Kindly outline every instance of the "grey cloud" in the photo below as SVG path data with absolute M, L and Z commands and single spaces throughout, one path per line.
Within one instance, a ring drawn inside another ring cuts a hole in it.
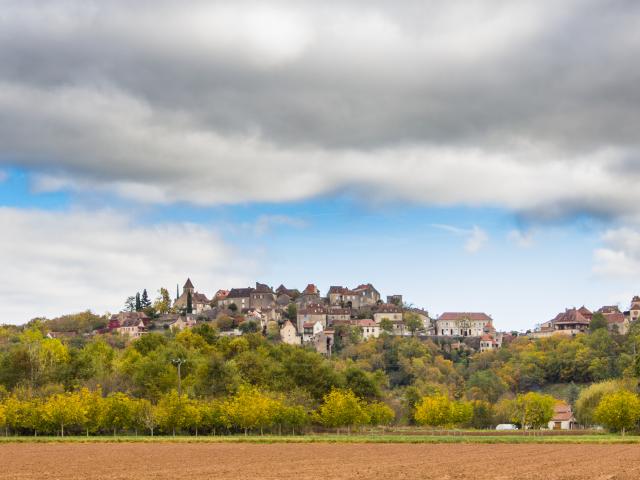
M 403 198 L 425 203 L 499 206 L 540 216 L 556 216 L 579 210 L 609 216 L 635 212 L 639 194 L 626 190 L 639 180 L 637 170 L 618 166 L 638 164 L 640 120 L 640 68 L 635 60 L 640 56 L 640 4 L 628 1 L 570 0 L 566 2 L 528 1 L 288 2 L 82 2 L 69 0 L 43 6 L 41 2 L 4 1 L 0 21 L 0 158 L 45 170 L 43 185 L 76 188 L 105 188 L 139 200 L 168 202 L 182 200 L 203 204 L 295 200 L 346 188 L 367 189 L 379 197 Z

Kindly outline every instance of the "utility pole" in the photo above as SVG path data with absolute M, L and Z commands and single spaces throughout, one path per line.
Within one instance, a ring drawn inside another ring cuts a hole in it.
M 186 362 L 186 360 L 181 358 L 177 358 L 172 360 L 172 363 L 177 366 L 178 382 L 178 392 L 180 398 L 181 396 L 181 365 Z

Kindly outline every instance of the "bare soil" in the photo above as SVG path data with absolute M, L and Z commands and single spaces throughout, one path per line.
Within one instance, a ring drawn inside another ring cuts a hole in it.
M 153 479 L 191 480 L 208 479 L 294 480 L 329 479 L 437 479 L 441 480 L 466 479 L 584 479 L 611 480 L 640 478 L 640 445 L 452 445 L 382 444 L 179 444 L 164 443 L 128 444 L 72 444 L 0 444 L 0 479 L 69 479 L 73 480 L 102 479 L 114 480 Z

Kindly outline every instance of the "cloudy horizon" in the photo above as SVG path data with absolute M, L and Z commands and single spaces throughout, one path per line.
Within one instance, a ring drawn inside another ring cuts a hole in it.
M 121 309 L 126 297 L 145 287 L 153 294 L 161 287 L 173 288 L 189 276 L 205 294 L 258 281 L 293 286 L 374 283 L 384 295 L 397 293 L 432 312 L 482 310 L 493 315 L 499 329 L 528 329 L 570 306 L 619 304 L 623 309 L 640 289 L 640 71 L 640 4 L 627 0 L 569 0 L 565 2 L 518 0 L 363 2 L 146 0 L 127 2 L 0 0 L 0 247 L 0 323 L 21 323 L 38 316 L 53 316 L 89 308 L 99 313 Z

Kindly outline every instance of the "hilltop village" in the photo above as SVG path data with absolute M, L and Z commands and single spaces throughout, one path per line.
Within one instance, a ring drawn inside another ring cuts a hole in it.
M 445 312 L 433 319 L 427 310 L 405 304 L 402 295 L 390 295 L 383 299 L 379 291 L 370 283 L 351 288 L 340 286 L 331 286 L 324 296 L 313 283 L 302 290 L 281 286 L 274 288 L 258 282 L 252 287 L 219 290 L 210 298 L 198 291 L 188 278 L 181 291 L 177 290 L 175 300 L 169 300 L 167 290 L 161 290 L 161 296 L 153 305 L 147 298 L 146 290 L 141 296 L 129 298 L 127 311 L 112 315 L 107 328 L 95 333 L 117 332 L 130 338 L 138 338 L 148 332 L 162 330 L 183 330 L 204 322 L 214 324 L 222 336 L 240 336 L 247 333 L 260 332 L 269 337 L 293 345 L 311 345 L 319 354 L 330 355 L 335 346 L 377 338 L 383 333 L 396 336 L 429 337 L 447 348 L 482 352 L 497 349 L 522 333 L 497 331 L 491 316 L 483 312 Z M 603 321 L 612 333 L 626 334 L 630 324 L 640 317 L 640 297 L 634 297 L 628 310 L 622 311 L 616 306 L 605 306 L 593 312 L 585 307 L 569 309 L 525 334 L 536 339 L 557 334 L 573 336 L 587 332 L 594 316 Z M 60 332 L 50 332 L 52 336 L 65 334 Z

